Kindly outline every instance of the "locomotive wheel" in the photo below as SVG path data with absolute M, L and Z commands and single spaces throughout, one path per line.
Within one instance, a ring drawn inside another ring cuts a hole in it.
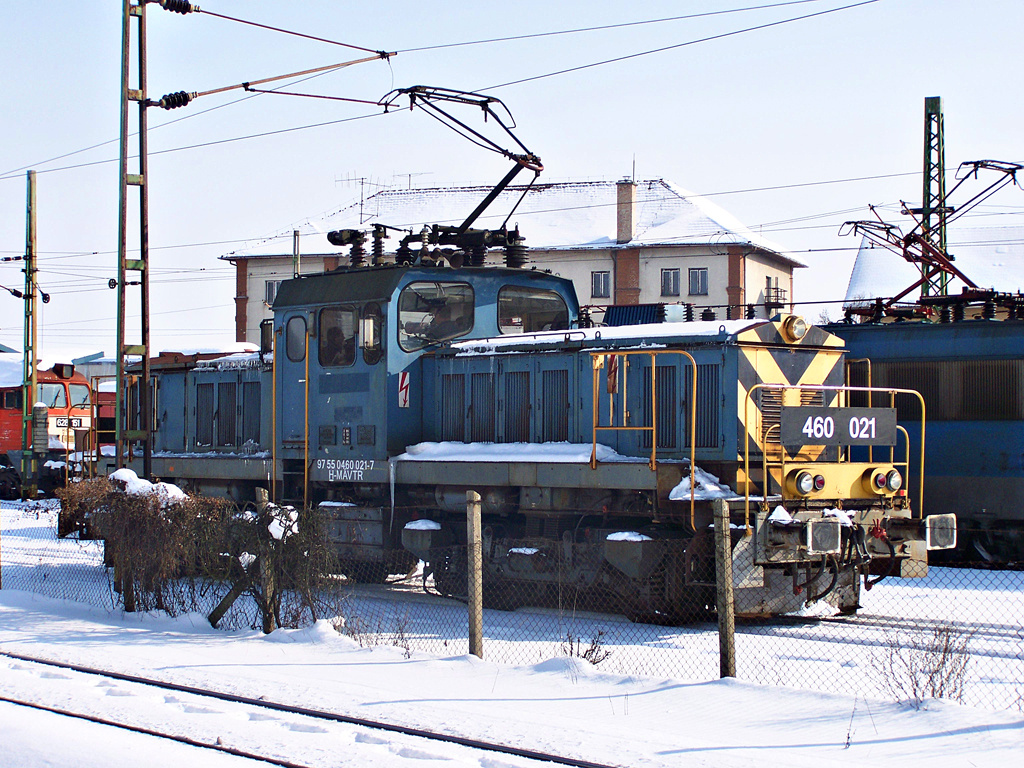
M 451 552 L 445 551 L 434 564 L 434 584 L 437 591 L 447 597 L 465 598 L 468 594 L 468 576 L 464 559 L 457 556 Z
M 372 563 L 349 561 L 341 563 L 341 569 L 349 578 L 358 583 L 371 584 L 381 584 L 385 582 L 389 574 L 389 569 L 384 563 Z
M 0 499 L 7 500 L 17 500 L 21 498 L 21 485 L 17 475 L 11 468 L 6 468 L 0 471 Z

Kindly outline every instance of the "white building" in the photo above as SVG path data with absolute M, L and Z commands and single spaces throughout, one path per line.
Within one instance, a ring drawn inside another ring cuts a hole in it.
M 793 269 L 805 265 L 781 253 L 780 247 L 754 233 L 719 206 L 662 180 L 628 181 L 569 182 L 508 187 L 472 226 L 495 230 L 507 219 L 508 229 L 518 227 L 529 248 L 529 264 L 574 280 L 581 305 L 676 303 L 693 305 L 696 317 L 709 310 L 717 317 L 769 316 L 792 305 Z M 298 271 L 305 273 L 329 270 L 348 263 L 347 251 L 329 244 L 325 233 L 342 229 L 370 229 L 375 223 L 418 233 L 426 224 L 459 225 L 490 191 L 489 187 L 459 187 L 386 190 L 298 228 Z M 279 281 L 292 277 L 295 267 L 293 235 L 290 231 L 221 257 L 236 266 L 236 340 L 258 342 L 260 322 L 271 315 L 270 309 Z M 488 261 L 500 262 L 500 254 L 492 254 Z

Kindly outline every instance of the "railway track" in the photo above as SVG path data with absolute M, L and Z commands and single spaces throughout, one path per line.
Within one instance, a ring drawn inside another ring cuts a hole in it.
M 7 651 L 0 651 L 0 657 L 23 663 L 183 694 L 203 699 L 268 710 L 279 713 L 426 740 L 430 742 L 456 745 L 470 749 L 575 768 L 622 768 L 615 766 L 520 747 L 430 731 L 424 729 L 333 712 L 297 706 L 207 689 L 46 659 Z M 208 740 L 186 736 L 163 729 L 139 725 L 57 706 L 0 694 L 0 702 L 26 707 L 146 735 L 170 740 L 193 747 L 207 749 L 287 768 L 312 768 L 308 765 L 222 743 L 220 738 Z
M 995 641 L 1018 641 L 1024 639 L 1024 629 L 1019 625 L 988 622 L 954 622 L 931 619 L 919 619 L 868 614 L 860 614 L 850 617 L 828 617 L 818 620 L 823 623 L 865 628 L 891 629 L 914 633 L 927 633 L 941 627 L 952 626 L 972 635 L 977 640 L 988 639 Z

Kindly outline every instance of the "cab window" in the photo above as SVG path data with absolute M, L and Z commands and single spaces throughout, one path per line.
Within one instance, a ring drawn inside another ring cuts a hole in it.
M 305 359 L 306 337 L 306 322 L 304 317 L 300 316 L 296 316 L 289 319 L 286 325 L 285 336 L 285 342 L 286 354 L 289 360 L 293 362 L 300 362 Z
M 43 403 L 49 408 L 67 408 L 67 398 L 65 388 L 62 383 L 45 383 L 39 385 L 38 389 L 39 393 L 39 401 Z
M 398 308 L 399 344 L 405 351 L 414 351 L 430 345 L 463 336 L 471 331 L 475 323 L 474 292 L 470 285 L 462 283 L 417 282 L 407 285 L 400 294 Z
M 321 309 L 319 316 L 318 360 L 321 365 L 329 367 L 354 365 L 355 360 L 357 315 L 355 309 L 339 307 Z
M 381 360 L 383 353 L 383 318 L 380 305 L 376 303 L 369 303 L 363 307 L 361 333 L 362 351 L 364 362 L 368 365 L 375 365 Z
M 539 331 L 567 329 L 569 324 L 569 312 L 564 300 L 558 293 L 548 290 L 517 286 L 505 286 L 499 291 L 498 304 L 499 330 L 502 334 L 521 333 L 530 333 Z
M 70 384 L 69 387 L 71 402 L 71 407 L 76 408 L 87 408 L 90 404 L 90 390 L 88 386 L 81 384 Z

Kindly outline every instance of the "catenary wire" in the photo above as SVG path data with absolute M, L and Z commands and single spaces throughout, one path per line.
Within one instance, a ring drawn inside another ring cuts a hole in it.
M 862 0 L 862 2 L 805 15 L 759 25 L 647 51 L 615 58 L 510 82 L 489 87 L 493 89 L 549 77 L 665 51 L 710 41 L 819 16 L 879 2 L 881 0 Z M 197 148 L 236 141 L 246 140 L 285 132 L 302 130 L 340 123 L 375 115 L 364 115 L 340 120 L 314 124 L 220 140 L 158 151 L 148 153 L 152 155 Z M 47 173 L 93 166 L 108 163 L 118 162 L 117 157 L 113 159 L 40 170 L 38 173 Z M 43 164 L 117 141 L 116 139 L 41 162 Z M 22 168 L 0 174 L 0 181 L 20 178 L 17 174 L 30 166 L 23 166 Z M 798 0 L 798 2 L 816 2 L 819 0 Z M 168 125 L 177 121 L 170 121 L 161 125 Z M 180 118 L 196 116 L 200 113 Z M 538 33 L 539 36 L 551 33 Z M 752 11 L 758 7 L 751 7 Z M 231 103 L 238 103 L 240 99 Z M 644 22 L 632 22 L 635 24 Z M 775 7 L 770 5 L 765 7 Z
M 549 32 L 533 33 L 461 42 L 439 44 L 398 50 L 397 53 L 407 53 L 428 51 L 495 43 L 509 42 L 597 31 L 601 31 L 700 18 L 744 12 L 770 9 L 813 2 L 820 2 L 824 0 L 788 0 L 790 1 L 705 12 L 670 17 L 577 28 Z
M 645 51 L 616 57 L 547 73 L 489 86 L 481 90 L 492 90 L 539 80 L 619 62 L 698 44 L 722 39 L 750 32 L 757 31 L 826 15 L 880 2 L 880 0 L 861 0 L 863 1 L 848 5 L 744 28 Z
M 670 22 L 680 20 L 750 11 L 770 9 L 778 7 L 824 1 L 822 0 L 792 0 L 784 2 L 679 16 L 549 32 L 534 33 L 505 37 L 450 43 L 400 50 L 396 53 L 405 53 L 538 38 L 544 37 L 588 32 Z M 14 174 L 111 144 L 117 144 L 119 138 L 109 140 L 0 173 L 0 181 Z M 152 131 L 254 98 L 258 94 L 254 94 L 172 119 L 149 128 Z M 346 45 L 340 42 L 282 30 L 279 30 L 291 34 L 337 45 Z M 329 73 L 319 72 L 290 84 L 295 85 Z M 208 11 L 202 10 L 208 15 L 219 16 Z

